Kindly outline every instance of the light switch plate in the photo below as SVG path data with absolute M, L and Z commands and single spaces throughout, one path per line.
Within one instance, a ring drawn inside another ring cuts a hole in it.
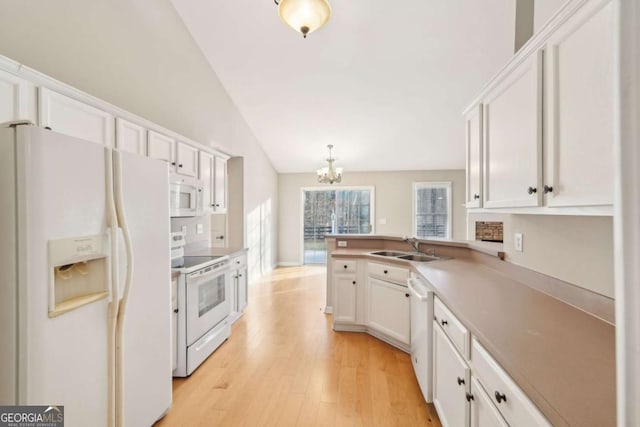
M 196 224 L 196 234 L 201 234 L 205 231 L 204 230 L 203 224 Z
M 347 247 L 347 241 L 338 241 L 337 244 L 338 247 Z
M 523 252 L 523 234 L 518 232 L 519 233 L 514 233 L 514 246 L 515 250 L 519 252 Z

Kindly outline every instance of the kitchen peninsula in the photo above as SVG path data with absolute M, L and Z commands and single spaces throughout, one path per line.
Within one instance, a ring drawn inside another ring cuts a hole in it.
M 572 285 L 501 260 L 504 255 L 500 244 L 476 242 L 419 241 L 421 251 L 430 254 L 433 248 L 436 256 L 451 257 L 429 262 L 411 262 L 392 256 L 373 255 L 376 250 L 409 252 L 411 248 L 401 238 L 388 236 L 327 236 L 329 259 L 327 269 L 327 312 L 335 312 L 341 293 L 336 291 L 337 262 L 360 261 L 361 270 L 369 270 L 372 263 L 404 268 L 427 283 L 435 294 L 435 299 L 448 308 L 468 332 L 465 345 L 470 350 L 469 363 L 473 376 L 481 367 L 478 361 L 484 350 L 489 355 L 551 424 L 557 426 L 592 425 L 615 426 L 615 328 L 613 324 L 613 300 L 578 288 Z M 364 271 L 355 271 L 355 311 L 368 304 L 357 300 L 368 296 L 365 284 L 372 279 Z M 356 323 L 360 322 L 364 332 L 367 327 L 367 317 L 356 316 Z M 502 416 L 509 421 L 507 403 L 502 403 Z M 351 330 L 337 323 L 334 317 L 334 330 Z M 397 316 L 409 316 L 398 312 Z

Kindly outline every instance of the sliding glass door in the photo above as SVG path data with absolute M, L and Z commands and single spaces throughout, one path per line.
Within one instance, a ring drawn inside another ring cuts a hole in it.
M 325 234 L 370 234 L 373 230 L 373 207 L 374 191 L 373 187 L 356 187 L 334 188 L 311 188 L 303 189 L 303 264 L 326 264 L 327 257 L 325 239 Z

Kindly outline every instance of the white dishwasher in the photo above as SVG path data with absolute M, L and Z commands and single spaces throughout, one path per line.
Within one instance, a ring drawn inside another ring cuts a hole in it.
M 408 280 L 408 286 L 411 292 L 410 305 L 411 359 L 415 374 L 426 402 L 432 402 L 432 348 L 433 344 L 432 340 L 433 332 L 433 292 L 427 284 L 413 273 Z

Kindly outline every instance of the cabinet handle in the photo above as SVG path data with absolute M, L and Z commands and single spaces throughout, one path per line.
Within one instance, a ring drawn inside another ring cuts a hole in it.
M 174 313 L 178 313 L 179 312 L 179 308 L 178 310 L 177 308 L 173 310 Z
M 553 192 L 553 188 L 552 186 L 544 185 L 543 189 L 544 193 L 545 194 L 549 194 L 547 193 Z
M 479 194 L 474 194 L 474 200 L 478 200 L 480 198 Z
M 500 403 L 503 401 L 507 401 L 506 395 L 503 392 L 502 395 L 499 391 L 495 391 L 495 398 L 498 403 Z
M 528 190 L 527 191 L 529 195 L 531 195 L 535 193 L 537 193 L 537 188 L 533 187 L 528 187 Z
M 462 385 L 465 384 L 465 380 L 463 378 L 457 377 L 457 383 L 458 385 Z
M 472 400 L 474 400 L 474 398 L 473 394 L 467 392 L 466 395 L 466 399 L 469 403 Z
M 409 298 L 410 296 L 410 294 L 409 293 L 405 293 L 405 297 Z
M 441 323 L 443 326 L 446 325 L 448 325 L 448 321 L 446 320 L 442 320 Z
M 384 270 L 384 274 L 388 274 L 388 271 L 386 270 Z
M 352 284 L 355 285 L 356 285 L 356 281 L 353 281 Z
M 220 236 L 216 236 L 215 238 L 220 240 L 224 240 L 224 236 L 222 235 Z

